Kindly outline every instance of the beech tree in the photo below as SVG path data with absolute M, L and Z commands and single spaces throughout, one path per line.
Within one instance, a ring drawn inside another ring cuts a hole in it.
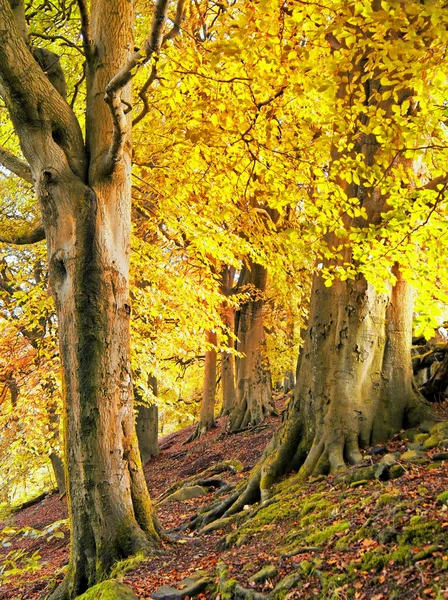
M 68 501 L 71 524 L 71 555 L 67 575 L 51 599 L 73 598 L 106 576 L 115 561 L 140 551 L 153 552 L 158 548 L 161 533 L 147 489 L 138 449 L 133 410 L 132 375 L 130 364 L 129 333 L 130 307 L 129 292 L 129 271 L 131 184 L 131 79 L 141 66 L 156 58 L 163 40 L 168 1 L 161 0 L 155 5 L 151 32 L 141 51 L 134 52 L 134 3 L 126 1 L 111 2 L 101 0 L 89 6 L 82 0 L 78 1 L 79 21 L 86 65 L 85 140 L 81 124 L 67 101 L 65 78 L 56 55 L 48 50 L 31 46 L 28 38 L 24 7 L 20 0 L 0 0 L 0 90 L 28 165 L 6 151 L 2 152 L 2 164 L 11 171 L 32 180 L 40 206 L 41 220 L 33 229 L 7 241 L 14 243 L 28 243 L 46 238 L 50 287 L 56 305 L 64 383 L 68 480 Z M 179 29 L 184 4 L 180 1 L 174 28 L 165 34 L 165 40 Z
M 295 391 L 284 421 L 252 473 L 247 484 L 199 518 L 197 523 L 241 510 L 245 504 L 268 498 L 272 484 L 288 471 L 299 470 L 299 477 L 340 472 L 348 464 L 358 464 L 362 459 L 361 449 L 385 440 L 403 427 L 416 426 L 432 413 L 413 383 L 410 356 L 412 337 L 413 291 L 404 275 L 409 275 L 408 259 L 414 260 L 414 268 L 418 270 L 418 256 L 415 246 L 431 218 L 444 201 L 448 179 L 445 168 L 433 168 L 438 162 L 438 140 L 446 138 L 439 106 L 441 88 L 446 82 L 443 66 L 448 37 L 445 27 L 441 36 L 437 26 L 445 10 L 443 3 L 407 2 L 385 3 L 375 1 L 341 4 L 318 17 L 311 7 L 298 7 L 290 13 L 293 20 L 302 23 L 307 32 L 300 45 L 310 54 L 327 48 L 326 62 L 319 61 L 325 83 L 320 87 L 331 110 L 327 161 L 314 169 L 314 182 L 304 185 L 314 206 L 333 201 L 334 226 L 320 226 L 323 237 L 322 253 L 313 278 L 308 324 L 299 358 Z M 319 76 L 312 66 L 303 80 Z M 325 135 L 324 126 L 315 137 Z

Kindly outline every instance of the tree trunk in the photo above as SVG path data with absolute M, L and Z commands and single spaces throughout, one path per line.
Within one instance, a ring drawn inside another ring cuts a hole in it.
M 141 459 L 143 466 L 151 458 L 158 455 L 160 451 L 158 443 L 158 407 L 155 402 L 149 406 L 144 404 L 140 404 L 137 409 L 136 429 Z M 157 396 L 157 379 L 153 375 L 149 380 L 154 396 Z
M 8 0 L 0 0 L 0 26 L 3 36 L 0 52 L 1 91 L 31 170 L 40 205 L 47 243 L 50 288 L 56 304 L 63 375 L 65 411 L 65 453 L 68 471 L 67 497 L 71 524 L 71 556 L 65 579 L 52 595 L 51 600 L 71 599 L 105 578 L 116 561 L 141 551 L 150 552 L 157 549 L 161 532 L 148 493 L 139 455 L 134 416 L 129 332 L 130 311 L 129 288 L 131 143 L 129 114 L 124 115 L 114 135 L 110 111 L 104 100 L 104 93 L 109 82 L 133 53 L 133 4 L 124 0 L 117 3 L 100 0 L 93 5 L 89 32 L 87 70 L 86 149 L 75 114 L 38 65 L 20 33 Z M 130 84 L 123 89 L 122 101 L 130 103 Z M 16 74 L 27 73 L 26 78 Z
M 247 427 L 248 425 L 255 426 L 261 423 L 267 414 L 273 411 L 272 404 L 272 388 L 269 368 L 264 350 L 265 334 L 263 326 L 263 295 L 266 286 L 267 274 L 266 268 L 253 262 L 246 273 L 243 284 L 249 286 L 252 298 L 242 306 L 240 310 L 238 326 L 238 344 L 237 349 L 244 355 L 237 361 L 237 398 L 229 419 L 229 427 L 232 432 Z
M 203 391 L 200 410 L 200 420 L 193 434 L 184 443 L 188 443 L 200 437 L 209 430 L 216 427 L 214 416 L 216 385 L 216 376 L 217 372 L 216 365 L 216 351 L 217 339 L 216 333 L 212 331 L 207 331 L 206 336 L 206 341 L 208 345 L 205 354 L 204 377 Z
M 145 465 L 150 458 L 157 456 L 160 452 L 158 441 L 158 408 L 156 404 L 149 405 L 151 406 L 139 405 L 137 411 L 136 428 L 142 464 Z
M 59 493 L 63 494 L 66 492 L 64 463 L 60 456 L 53 452 L 49 456 L 52 465 L 53 471 L 56 481 L 57 488 Z
M 236 400 L 235 371 L 235 355 L 230 352 L 221 352 L 221 370 L 222 392 L 222 405 L 221 416 L 228 416 L 231 412 Z M 235 331 L 235 310 L 233 306 L 224 303 L 222 311 L 222 318 L 224 327 L 233 335 Z M 227 297 L 231 294 L 235 269 L 231 267 L 226 266 L 223 271 L 221 288 L 223 295 Z M 234 342 L 232 337 L 229 336 L 228 346 L 233 346 Z

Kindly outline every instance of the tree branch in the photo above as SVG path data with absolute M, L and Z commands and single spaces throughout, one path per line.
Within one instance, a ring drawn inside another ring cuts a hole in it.
M 142 87 L 139 93 L 139 96 L 143 103 L 143 107 L 136 117 L 135 117 L 131 125 L 135 125 L 143 119 L 149 111 L 149 104 L 147 96 L 147 93 L 150 87 L 157 76 L 157 63 L 154 61 L 151 71 L 150 76 Z M 175 19 L 172 28 L 164 36 L 161 43 L 161 49 L 167 41 L 172 39 L 179 34 L 184 14 L 184 9 L 186 0 L 178 0 Z
M 81 32 L 83 41 L 83 45 L 85 56 L 88 63 L 91 57 L 92 44 L 91 40 L 90 29 L 90 21 L 88 8 L 86 0 L 77 0 L 77 3 L 80 14 L 81 22 Z
M 446 188 L 448 181 L 448 175 L 444 174 L 431 180 L 423 186 L 419 188 L 416 189 L 420 191 L 423 190 L 430 190 L 437 191 L 437 186 L 442 185 L 444 190 Z
M 151 31 L 142 49 L 135 53 L 128 62 L 111 80 L 106 88 L 105 101 L 108 105 L 111 113 L 113 124 L 113 133 L 112 140 L 107 159 L 105 169 L 108 174 L 112 173 L 117 162 L 121 159 L 127 130 L 127 120 L 126 118 L 127 108 L 122 102 L 120 92 L 131 80 L 135 76 L 139 69 L 153 58 L 157 57 L 163 40 L 162 31 L 164 25 L 169 4 L 169 0 L 157 0 L 153 17 Z
M 30 226 L 30 228 L 21 232 L 9 234 L 5 234 L 0 231 L 0 241 L 7 244 L 22 245 L 27 245 L 36 243 L 41 241 L 45 239 L 45 232 L 42 225 L 39 221 Z
M 54 41 L 59 40 L 63 41 L 65 45 L 75 49 L 82 53 L 81 47 L 74 43 L 63 35 L 49 35 L 41 33 L 34 32 L 30 32 L 28 37 L 34 37 L 54 42 Z
M 24 161 L 14 155 L 3 147 L 0 147 L 0 164 L 8 170 L 17 176 L 29 183 L 33 183 L 31 172 L 29 165 Z

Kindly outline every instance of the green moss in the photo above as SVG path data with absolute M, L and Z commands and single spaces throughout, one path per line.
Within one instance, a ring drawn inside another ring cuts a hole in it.
M 136 568 L 143 562 L 147 559 L 143 553 L 139 553 L 135 555 L 123 560 L 116 562 L 112 568 L 110 575 L 111 580 L 112 579 L 121 577 L 128 572 Z
M 372 538 L 375 534 L 375 529 L 369 525 L 369 521 L 364 526 L 360 528 L 351 536 L 350 541 L 352 543 L 356 542 L 365 538 Z
M 324 544 L 328 542 L 336 533 L 346 531 L 350 526 L 350 522 L 346 520 L 337 522 L 322 530 L 307 536 L 304 540 L 307 544 L 314 546 L 319 546 Z
M 347 535 L 340 537 L 335 544 L 335 549 L 340 550 L 345 550 L 350 547 L 351 536 Z
M 443 504 L 448 505 L 448 489 L 437 496 L 437 501 Z
M 361 566 L 362 570 L 367 571 L 374 570 L 378 571 L 382 569 L 387 563 L 387 555 L 381 554 L 375 550 L 373 551 L 367 552 L 363 555 L 362 560 Z
M 388 563 L 390 559 L 391 560 L 398 564 L 403 564 L 407 562 L 407 561 L 410 557 L 410 548 L 408 547 L 401 547 L 403 548 L 399 548 L 391 553 L 387 555 L 388 559 L 387 561 Z
M 417 491 L 418 491 L 419 494 L 422 495 L 429 493 L 429 490 L 424 486 L 419 486 Z
M 418 515 L 415 515 L 411 517 L 409 521 L 410 525 L 416 525 L 424 522 L 424 520 L 422 516 Z
M 76 600 L 137 600 L 137 597 L 134 593 L 131 588 L 117 581 L 108 580 L 96 585 L 80 596 L 78 596 Z
M 410 524 L 408 527 L 404 528 L 399 540 L 400 546 L 407 545 L 423 545 L 434 541 L 434 537 L 441 531 L 441 524 L 437 521 L 429 521 L 425 522 L 417 521 L 417 523 Z
M 367 571 L 374 570 L 378 571 L 385 567 L 390 561 L 392 561 L 398 564 L 404 564 L 409 559 L 410 553 L 409 545 L 398 549 L 390 553 L 384 553 L 378 548 L 369 552 L 367 552 L 362 556 L 361 569 Z
M 443 440 L 443 435 L 439 434 L 435 434 L 437 435 L 431 435 L 424 443 L 425 448 L 427 449 L 431 449 L 437 447 L 439 443 Z
M 435 561 L 435 565 L 439 572 L 440 571 L 448 571 L 448 559 L 442 557 L 438 557 Z
M 378 507 L 382 507 L 388 505 L 395 504 L 397 501 L 398 494 L 396 493 L 386 493 L 379 496 L 376 502 L 376 506 Z

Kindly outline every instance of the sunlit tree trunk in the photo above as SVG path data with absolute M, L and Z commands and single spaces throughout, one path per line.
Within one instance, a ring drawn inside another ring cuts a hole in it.
M 217 336 L 215 331 L 206 331 L 206 338 L 207 346 L 205 354 L 204 373 L 204 378 L 202 396 L 200 408 L 200 418 L 195 430 L 187 441 L 190 442 L 200 437 L 209 430 L 216 427 L 215 419 L 214 415 L 216 392 L 217 358 L 216 348 L 217 342 Z
M 130 302 L 129 298 L 130 180 L 131 158 L 130 115 L 124 116 L 121 152 L 109 153 L 113 145 L 111 115 L 103 97 L 106 87 L 133 52 L 133 4 L 124 0 L 112 3 L 100 0 L 92 6 L 88 48 L 86 122 L 87 139 L 85 147 L 79 125 L 64 97 L 61 86 L 54 87 L 34 59 L 23 38 L 23 30 L 10 8 L 21 3 L 0 0 L 0 69 L 1 91 L 30 167 L 40 205 L 47 243 L 50 286 L 57 310 L 64 387 L 65 449 L 69 477 L 67 491 L 71 528 L 71 556 L 65 580 L 51 596 L 52 600 L 73 598 L 106 577 L 113 563 L 138 551 L 151 552 L 157 548 L 160 532 L 144 479 L 135 429 L 129 343 Z M 130 88 L 128 84 L 121 98 L 130 102 Z
M 236 375 L 237 387 L 237 398 L 230 415 L 229 426 L 230 430 L 234 431 L 251 425 L 255 426 L 261 423 L 267 414 L 272 411 L 272 392 L 271 377 L 264 346 L 265 342 L 265 334 L 263 326 L 263 295 L 266 287 L 267 273 L 266 268 L 256 263 L 251 263 L 243 280 L 243 286 L 247 286 L 251 294 L 251 298 L 241 306 L 239 313 L 238 328 L 238 341 L 237 348 L 243 357 L 238 358 Z
M 221 415 L 225 416 L 229 415 L 235 403 L 236 399 L 235 372 L 235 355 L 231 352 L 221 352 L 221 372 L 222 394 L 222 408 Z M 226 304 L 222 308 L 222 318 L 224 327 L 233 335 L 235 331 L 235 310 L 233 306 Z M 227 297 L 231 294 L 235 272 L 235 268 L 226 266 L 223 271 L 221 288 L 223 295 Z M 234 342 L 232 337 L 229 337 L 228 344 L 233 346 Z
M 158 443 L 158 407 L 155 402 L 150 405 L 143 404 L 139 404 L 137 408 L 136 429 L 140 453 L 143 465 L 151 458 L 157 456 L 160 451 Z M 157 380 L 155 376 L 149 377 L 149 384 L 155 397 L 157 396 Z

